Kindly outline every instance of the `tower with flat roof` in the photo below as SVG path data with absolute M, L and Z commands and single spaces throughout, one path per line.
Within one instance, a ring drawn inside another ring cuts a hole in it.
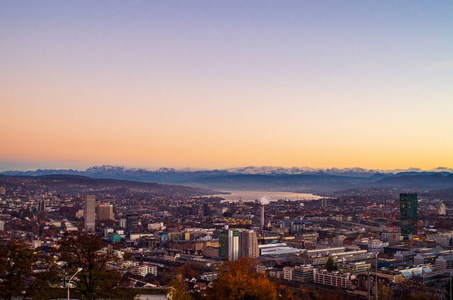
M 259 256 L 259 250 L 257 236 L 256 232 L 252 230 L 242 229 L 239 232 L 239 257 L 243 257 L 258 258 Z
M 84 229 L 86 233 L 90 232 L 95 232 L 95 215 L 96 217 L 95 210 L 95 196 L 93 195 L 89 195 L 85 196 L 84 219 Z
M 237 230 L 225 229 L 220 231 L 219 236 L 219 255 L 222 259 L 226 259 L 228 256 L 228 261 L 236 261 L 239 257 L 239 231 Z
M 138 231 L 138 214 L 136 213 L 129 213 L 128 215 L 127 213 L 126 224 L 126 231 L 130 234 Z
M 409 240 L 409 235 L 416 235 L 417 214 L 418 202 L 416 193 L 401 193 L 400 196 L 400 210 L 401 230 L 401 234 L 405 240 Z

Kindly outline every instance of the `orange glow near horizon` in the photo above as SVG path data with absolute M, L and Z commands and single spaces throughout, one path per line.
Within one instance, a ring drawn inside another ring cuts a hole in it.
M 224 168 L 255 165 L 288 167 L 389 169 L 453 167 L 453 124 L 450 119 L 453 108 L 453 51 L 450 32 L 453 25 L 450 11 L 439 4 L 380 4 L 379 9 L 367 2 L 296 2 L 283 5 L 272 2 L 253 1 L 243 7 L 232 6 L 223 2 L 206 3 L 197 1 L 189 6 L 184 2 L 139 2 L 127 6 L 121 1 L 111 1 L 101 4 L 81 2 L 40 2 L 24 4 L 6 1 L 0 4 L 2 71 L 0 75 L 0 171 L 15 168 L 51 167 L 80 169 L 105 164 L 149 168 L 163 167 Z

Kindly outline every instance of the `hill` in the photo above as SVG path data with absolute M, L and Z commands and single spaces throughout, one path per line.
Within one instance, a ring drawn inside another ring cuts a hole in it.
M 35 189 L 53 190 L 59 193 L 84 194 L 89 194 L 101 192 L 117 191 L 130 192 L 137 192 L 164 196 L 194 196 L 214 194 L 215 192 L 211 190 L 203 188 L 178 185 L 172 185 L 156 183 L 140 182 L 125 180 L 121 180 L 105 178 L 93 178 L 86 176 L 58 174 L 34 176 L 18 176 L 0 175 L 0 186 L 13 187 L 27 186 L 28 188 Z

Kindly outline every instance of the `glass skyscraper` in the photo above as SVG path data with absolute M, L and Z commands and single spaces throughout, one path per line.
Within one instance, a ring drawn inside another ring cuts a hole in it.
M 405 240 L 409 240 L 409 235 L 416 235 L 417 214 L 418 202 L 416 193 L 401 193 L 400 196 L 400 210 L 401 230 L 401 234 Z

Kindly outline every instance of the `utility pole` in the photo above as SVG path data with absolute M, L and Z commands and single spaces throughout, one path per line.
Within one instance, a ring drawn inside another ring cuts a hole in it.
M 370 300 L 370 273 L 368 269 L 367 274 L 367 289 L 368 291 L 367 300 Z
M 451 295 L 451 247 L 453 243 L 453 237 L 450 237 L 450 252 L 449 254 L 450 258 L 449 256 L 450 260 L 450 272 L 448 272 L 448 281 L 450 284 L 450 300 L 452 300 Z
M 73 278 L 81 271 L 83 270 L 81 269 L 83 268 L 79 267 L 72 277 L 69 280 L 67 284 L 67 300 L 70 300 L 70 285 Z

